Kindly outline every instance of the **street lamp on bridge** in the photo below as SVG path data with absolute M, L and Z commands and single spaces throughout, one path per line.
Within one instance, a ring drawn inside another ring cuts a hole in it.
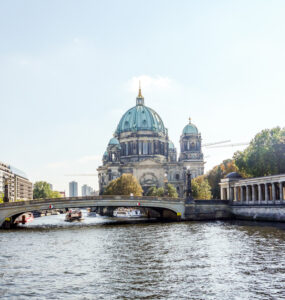
M 186 174 L 187 185 L 186 194 L 186 203 L 192 203 L 194 201 L 193 196 L 191 181 L 191 173 L 190 168 L 188 168 Z

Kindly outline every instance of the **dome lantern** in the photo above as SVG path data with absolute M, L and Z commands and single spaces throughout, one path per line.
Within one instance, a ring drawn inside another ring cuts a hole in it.
M 136 99 L 136 103 L 137 107 L 139 105 L 144 105 L 144 97 L 142 96 L 141 89 L 141 85 L 139 80 L 139 91 L 138 95 Z

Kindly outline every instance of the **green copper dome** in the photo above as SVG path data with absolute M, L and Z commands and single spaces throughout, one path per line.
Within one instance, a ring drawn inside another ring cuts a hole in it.
M 119 145 L 120 144 L 119 141 L 115 138 L 111 138 L 108 145 Z
M 184 135 L 193 134 L 197 135 L 198 134 L 198 130 L 196 126 L 195 125 L 191 123 L 191 118 L 189 118 L 189 124 L 188 124 L 184 127 L 183 132 L 182 134 Z
M 119 134 L 123 132 L 150 131 L 160 132 L 166 135 L 166 130 L 164 126 L 163 122 L 159 115 L 152 109 L 144 105 L 144 99 L 141 94 L 141 90 L 139 90 L 139 94 L 137 98 L 137 102 L 136 106 L 130 109 L 124 114 L 119 123 L 115 134 Z

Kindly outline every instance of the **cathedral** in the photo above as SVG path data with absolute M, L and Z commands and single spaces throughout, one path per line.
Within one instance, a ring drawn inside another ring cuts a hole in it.
M 152 109 L 146 106 L 141 91 L 140 87 L 136 101 L 136 105 L 127 111 L 122 117 L 113 136 L 110 140 L 107 149 L 103 156 L 103 165 L 98 168 L 98 173 L 100 194 L 102 194 L 107 185 L 114 179 L 125 173 L 130 173 L 134 175 L 141 185 L 145 194 L 151 186 L 162 187 L 168 183 L 172 184 L 176 189 L 180 197 L 182 197 L 186 188 L 186 169 L 191 168 L 192 179 L 204 173 L 204 160 L 201 148 L 201 135 L 195 125 L 191 123 L 191 118 L 188 124 L 184 127 L 180 140 L 180 153 L 177 160 L 177 151 L 173 143 L 169 140 L 168 131 L 159 115 Z

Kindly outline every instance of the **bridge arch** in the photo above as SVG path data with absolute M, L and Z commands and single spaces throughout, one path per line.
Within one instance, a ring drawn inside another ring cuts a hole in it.
M 53 199 L 42 199 L 18 202 L 0 204 L 0 228 L 7 218 L 15 218 L 16 215 L 35 210 L 46 210 L 50 208 L 51 205 L 54 209 L 77 208 L 83 208 L 99 206 L 108 207 L 142 207 L 160 210 L 168 210 L 179 216 L 183 219 L 185 214 L 185 200 L 181 198 L 167 198 L 145 197 L 116 196 L 115 196 L 90 196 L 86 197 L 77 197 Z

